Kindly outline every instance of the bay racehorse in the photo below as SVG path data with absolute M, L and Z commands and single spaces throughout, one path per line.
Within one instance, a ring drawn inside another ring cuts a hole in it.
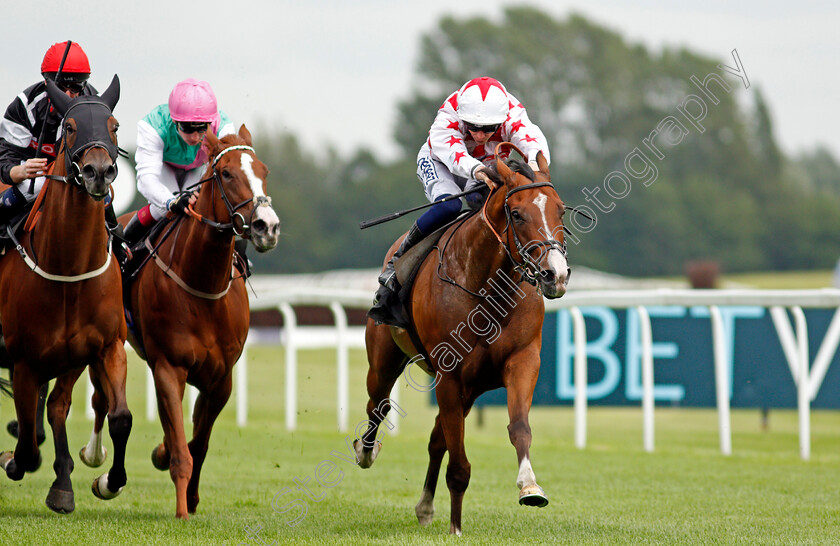
M 232 386 L 232 370 L 244 347 L 249 327 L 249 303 L 244 278 L 232 274 L 235 236 L 247 237 L 260 253 L 276 247 L 279 235 L 279 220 L 266 193 L 268 168 L 257 157 L 251 145 L 251 135 L 243 124 L 238 134 L 217 138 L 209 131 L 204 140 L 210 160 L 196 203 L 190 210 L 191 217 L 179 216 L 148 245 L 155 248 L 149 261 L 126 287 L 126 311 L 132 325 L 128 340 L 146 360 L 153 374 L 164 438 L 152 453 L 152 463 L 160 470 L 168 469 L 176 491 L 176 518 L 188 519 L 188 513 L 195 513 L 199 500 L 199 480 L 213 425 L 229 398 Z M 188 444 L 184 429 L 182 400 L 187 382 L 200 390 L 193 412 L 193 438 Z M 121 219 L 124 223 L 132 215 L 125 215 Z
M 6 346 L 14 367 L 13 386 L 19 438 L 14 452 L 0 453 L 0 463 L 9 478 L 17 481 L 40 465 L 40 454 L 36 440 L 36 408 L 40 386 L 55 378 L 55 384 L 47 402 L 47 416 L 55 438 L 55 478 L 45 502 L 55 512 L 70 513 L 75 507 L 70 475 L 74 466 L 68 447 L 65 424 L 70 405 L 73 386 L 87 365 L 94 388 L 93 404 L 101 415 L 107 415 L 115 453 L 111 469 L 93 482 L 93 494 L 106 500 L 115 497 L 126 483 L 125 448 L 133 421 L 125 400 L 126 362 L 126 325 L 122 311 L 121 278 L 118 262 L 112 258 L 103 202 L 116 175 L 118 122 L 111 113 L 119 98 L 119 81 L 116 76 L 101 97 L 83 96 L 71 100 L 49 80 L 46 87 L 54 108 L 63 116 L 61 148 L 19 241 L 18 252 L 7 252 L 0 260 L 0 314 Z
M 439 410 L 429 442 L 429 465 L 421 498 L 414 511 L 421 526 L 431 523 L 434 514 L 433 499 L 444 454 L 449 452 L 446 480 L 451 500 L 450 533 L 461 534 L 462 499 L 468 486 L 471 467 L 464 448 L 464 421 L 478 395 L 491 389 L 506 387 L 509 416 L 509 438 L 517 453 L 519 500 L 522 505 L 543 506 L 549 503 L 532 470 L 529 452 L 531 433 L 528 416 L 540 365 L 541 330 L 544 316 L 543 294 L 550 299 L 564 295 L 570 272 L 566 256 L 563 219 L 565 207 L 550 181 L 548 165 L 541 153 L 537 158 L 538 173 L 522 161 L 503 162 L 500 157 L 506 147 L 518 150 L 510 142 L 497 145 L 495 171 L 491 173 L 494 187 L 480 212 L 447 229 L 418 270 L 405 307 L 412 323 L 409 330 L 367 321 L 366 340 L 369 369 L 367 378 L 369 426 L 355 446 L 358 463 L 364 469 L 372 464 L 382 446 L 376 439 L 382 419 L 392 406 L 388 395 L 405 366 L 417 361 L 433 377 Z M 389 257 L 398 247 L 398 240 L 389 252 Z

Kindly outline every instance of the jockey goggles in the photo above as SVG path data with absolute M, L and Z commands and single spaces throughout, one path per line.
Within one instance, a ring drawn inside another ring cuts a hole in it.
M 209 126 L 209 122 L 176 122 L 177 128 L 185 134 L 191 134 L 197 132 L 206 132 Z
M 495 133 L 498 129 L 500 125 L 492 125 L 480 126 L 465 122 L 465 125 L 468 131 L 478 132 L 482 132 L 486 133 L 491 134 Z

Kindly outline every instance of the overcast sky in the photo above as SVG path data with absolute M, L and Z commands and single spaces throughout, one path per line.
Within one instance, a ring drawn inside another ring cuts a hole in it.
M 346 155 L 364 144 L 385 159 L 396 157 L 393 135 L 397 101 L 410 95 L 414 82 L 420 35 L 434 28 L 442 15 L 499 17 L 504 5 L 533 4 L 559 18 L 574 11 L 652 49 L 683 45 L 716 58 L 731 61 L 731 49 L 737 49 L 751 83 L 761 88 L 774 116 L 776 136 L 786 153 L 794 153 L 823 144 L 840 158 L 840 122 L 836 100 L 840 70 L 840 9 L 837 2 L 745 1 L 706 0 L 702 2 L 589 0 L 558 0 L 455 2 L 450 0 L 398 1 L 281 0 L 184 2 L 173 0 L 115 1 L 99 3 L 44 0 L 29 2 L 7 0 L 3 8 L 1 103 L 5 106 L 26 86 L 38 80 L 42 55 L 52 43 L 69 39 L 79 42 L 88 53 L 94 73 L 91 81 L 102 91 L 115 72 L 122 80 L 122 98 L 115 112 L 121 123 L 121 144 L 133 147 L 137 121 L 156 105 L 165 102 L 174 83 L 189 76 L 209 81 L 219 97 L 220 106 L 238 123 L 245 122 L 259 139 L 260 128 L 284 128 L 299 134 L 308 150 L 328 141 Z

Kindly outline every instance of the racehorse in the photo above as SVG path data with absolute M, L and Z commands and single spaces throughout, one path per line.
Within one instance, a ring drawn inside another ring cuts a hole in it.
M 232 275 L 235 236 L 248 237 L 259 253 L 275 248 L 279 237 L 279 220 L 266 193 L 268 168 L 257 157 L 251 145 L 251 136 L 244 124 L 237 135 L 227 135 L 220 140 L 209 131 L 204 138 L 210 160 L 195 206 L 190 209 L 191 218 L 180 216 L 147 244 L 154 245 L 150 262 L 140 269 L 136 279 L 126 285 L 126 310 L 132 325 L 128 340 L 146 360 L 153 373 L 164 440 L 152 451 L 152 463 L 160 470 L 168 469 L 176 490 L 176 518 L 188 519 L 188 513 L 195 513 L 199 500 L 199 477 L 206 455 L 213 424 L 229 398 L 232 386 L 232 370 L 243 349 L 249 326 L 249 303 L 244 278 Z M 182 401 L 186 382 L 200 390 L 193 412 L 193 437 L 188 445 L 184 430 Z M 124 215 L 120 221 L 126 221 L 132 215 Z
M 118 495 L 127 481 L 124 463 L 126 445 L 133 421 L 125 400 L 126 362 L 125 350 L 126 326 L 122 311 L 121 278 L 118 263 L 112 258 L 103 202 L 116 175 L 117 121 L 111 113 L 119 98 L 119 81 L 116 76 L 101 97 L 83 96 L 71 100 L 50 80 L 46 85 L 53 107 L 63 116 L 61 148 L 27 223 L 16 252 L 7 252 L 0 260 L 0 314 L 6 346 L 14 367 L 13 386 L 19 438 L 14 452 L 0 453 L 0 464 L 10 479 L 17 480 L 40 466 L 40 454 L 36 441 L 36 407 L 40 386 L 55 378 L 56 382 L 47 402 L 47 415 L 54 437 L 56 458 L 54 466 L 56 476 L 45 502 L 49 508 L 60 513 L 73 512 L 75 505 L 70 475 L 74 465 L 68 449 L 65 424 L 70 405 L 73 386 L 87 365 L 95 389 L 92 404 L 103 417 L 107 413 L 115 453 L 111 470 L 94 480 L 92 490 L 98 498 L 109 499 Z
M 446 480 L 451 500 L 450 533 L 461 535 L 462 501 L 469 482 L 471 468 L 464 449 L 464 421 L 478 395 L 489 390 L 505 386 L 510 420 L 508 428 L 510 441 L 515 448 L 519 465 L 517 481 L 520 505 L 544 506 L 549 503 L 532 470 L 529 452 L 531 437 L 528 415 L 540 365 L 541 330 L 544 316 L 543 294 L 550 299 L 564 295 L 569 276 L 562 217 L 566 208 L 550 182 L 548 163 L 540 153 L 536 173 L 524 162 L 512 160 L 506 163 L 500 157 L 506 147 L 519 150 L 511 143 L 500 143 L 496 150 L 495 172 L 490 174 L 494 187 L 480 212 L 449 228 L 420 266 L 405 306 L 412 323 L 410 331 L 367 320 L 366 342 L 369 370 L 367 378 L 369 427 L 354 445 L 359 466 L 367 469 L 374 461 L 382 444 L 375 439 L 385 415 L 393 407 L 388 394 L 405 367 L 416 361 L 433 377 L 439 409 L 429 443 L 429 462 L 424 488 L 415 512 L 420 525 L 429 525 L 434 515 L 433 499 L 444 452 L 449 452 Z M 399 247 L 399 239 L 390 250 L 389 256 Z

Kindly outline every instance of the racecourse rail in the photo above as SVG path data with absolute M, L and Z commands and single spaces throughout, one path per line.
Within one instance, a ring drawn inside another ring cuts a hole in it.
M 587 379 L 586 332 L 581 307 L 601 306 L 616 309 L 635 309 L 641 322 L 643 445 L 648 453 L 654 450 L 654 413 L 652 332 L 647 306 L 704 306 L 710 309 L 715 375 L 720 448 L 723 455 L 732 453 L 728 371 L 731 365 L 724 343 L 724 322 L 719 308 L 723 306 L 755 306 L 768 308 L 797 388 L 800 457 L 804 460 L 810 459 L 810 404 L 815 397 L 840 342 L 840 289 L 797 290 L 730 290 L 646 289 L 648 290 L 592 291 L 573 292 L 560 299 L 545 301 L 546 313 L 567 309 L 572 317 L 574 346 L 574 386 L 575 443 L 578 448 L 586 447 Z M 257 343 L 283 344 L 285 348 L 285 424 L 289 431 L 297 427 L 297 350 L 330 347 L 336 349 L 338 430 L 347 432 L 349 411 L 348 356 L 349 348 L 364 348 L 363 327 L 348 327 L 345 309 L 368 309 L 372 295 L 367 291 L 328 289 L 306 290 L 293 290 L 264 293 L 251 301 L 251 311 L 279 310 L 285 321 L 280 335 L 272 340 L 251 334 L 235 370 L 236 418 L 239 427 L 247 424 L 247 362 L 248 346 Z M 835 312 L 812 366 L 809 359 L 807 327 L 803 308 L 835 308 Z M 298 326 L 294 309 L 295 305 L 328 307 L 333 315 L 335 325 L 325 330 L 321 327 Z M 153 380 L 150 371 L 147 376 L 147 418 L 152 421 L 157 414 Z M 197 391 L 190 386 L 190 405 L 194 404 Z M 398 390 L 396 386 L 391 397 L 397 402 Z M 786 309 L 790 311 L 794 325 L 790 323 Z M 88 409 L 88 416 L 92 419 L 92 410 Z

